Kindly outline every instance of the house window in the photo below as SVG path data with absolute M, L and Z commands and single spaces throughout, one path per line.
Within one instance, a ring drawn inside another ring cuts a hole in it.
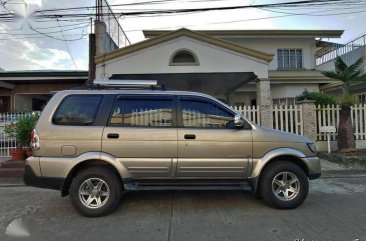
M 278 65 L 278 69 L 284 70 L 289 69 L 302 69 L 303 67 L 302 53 L 302 49 L 278 49 L 277 52 Z
M 359 94 L 357 95 L 358 99 L 355 99 L 360 103 L 366 103 L 366 93 L 361 93 L 363 94 Z
M 296 98 L 275 98 L 277 99 L 273 99 L 273 104 L 276 105 L 282 106 L 283 105 L 296 105 Z
M 183 65 L 199 65 L 198 59 L 196 55 L 191 51 L 186 49 L 176 51 L 171 57 L 170 60 L 170 65 L 176 66 Z

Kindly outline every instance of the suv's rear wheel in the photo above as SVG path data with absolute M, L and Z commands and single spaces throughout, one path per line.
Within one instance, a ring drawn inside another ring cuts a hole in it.
M 107 168 L 101 167 L 91 167 L 80 172 L 73 180 L 70 189 L 70 197 L 73 205 L 78 212 L 82 215 L 92 217 L 104 216 L 114 211 L 117 207 L 121 198 L 122 189 L 120 180 L 117 175 Z
M 282 161 L 269 164 L 264 170 L 261 177 L 260 184 L 260 189 L 261 195 L 266 203 L 274 207 L 279 208 L 288 209 L 295 208 L 301 204 L 305 200 L 308 193 L 309 186 L 307 177 L 304 171 L 298 166 L 290 162 Z

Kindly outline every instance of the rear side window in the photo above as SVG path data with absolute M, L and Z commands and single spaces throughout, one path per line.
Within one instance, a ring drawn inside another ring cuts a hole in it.
M 66 97 L 61 103 L 55 114 L 53 119 L 53 123 L 57 125 L 92 125 L 94 122 L 103 96 L 97 95 L 72 95 Z
M 173 120 L 172 99 L 139 99 L 135 99 L 130 99 L 118 100 L 115 105 L 113 109 L 112 115 L 110 121 L 110 125 L 115 126 L 145 127 L 171 127 L 173 123 L 172 120 Z

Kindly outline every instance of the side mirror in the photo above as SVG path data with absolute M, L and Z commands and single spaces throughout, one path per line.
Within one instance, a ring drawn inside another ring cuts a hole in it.
M 238 114 L 236 114 L 234 118 L 234 123 L 236 127 L 243 127 L 244 123 L 244 120 L 242 116 Z

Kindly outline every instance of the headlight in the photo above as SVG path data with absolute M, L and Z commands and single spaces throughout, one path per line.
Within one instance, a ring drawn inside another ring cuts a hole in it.
M 313 143 L 307 143 L 307 145 L 312 152 L 315 153 L 316 153 L 316 145 Z

